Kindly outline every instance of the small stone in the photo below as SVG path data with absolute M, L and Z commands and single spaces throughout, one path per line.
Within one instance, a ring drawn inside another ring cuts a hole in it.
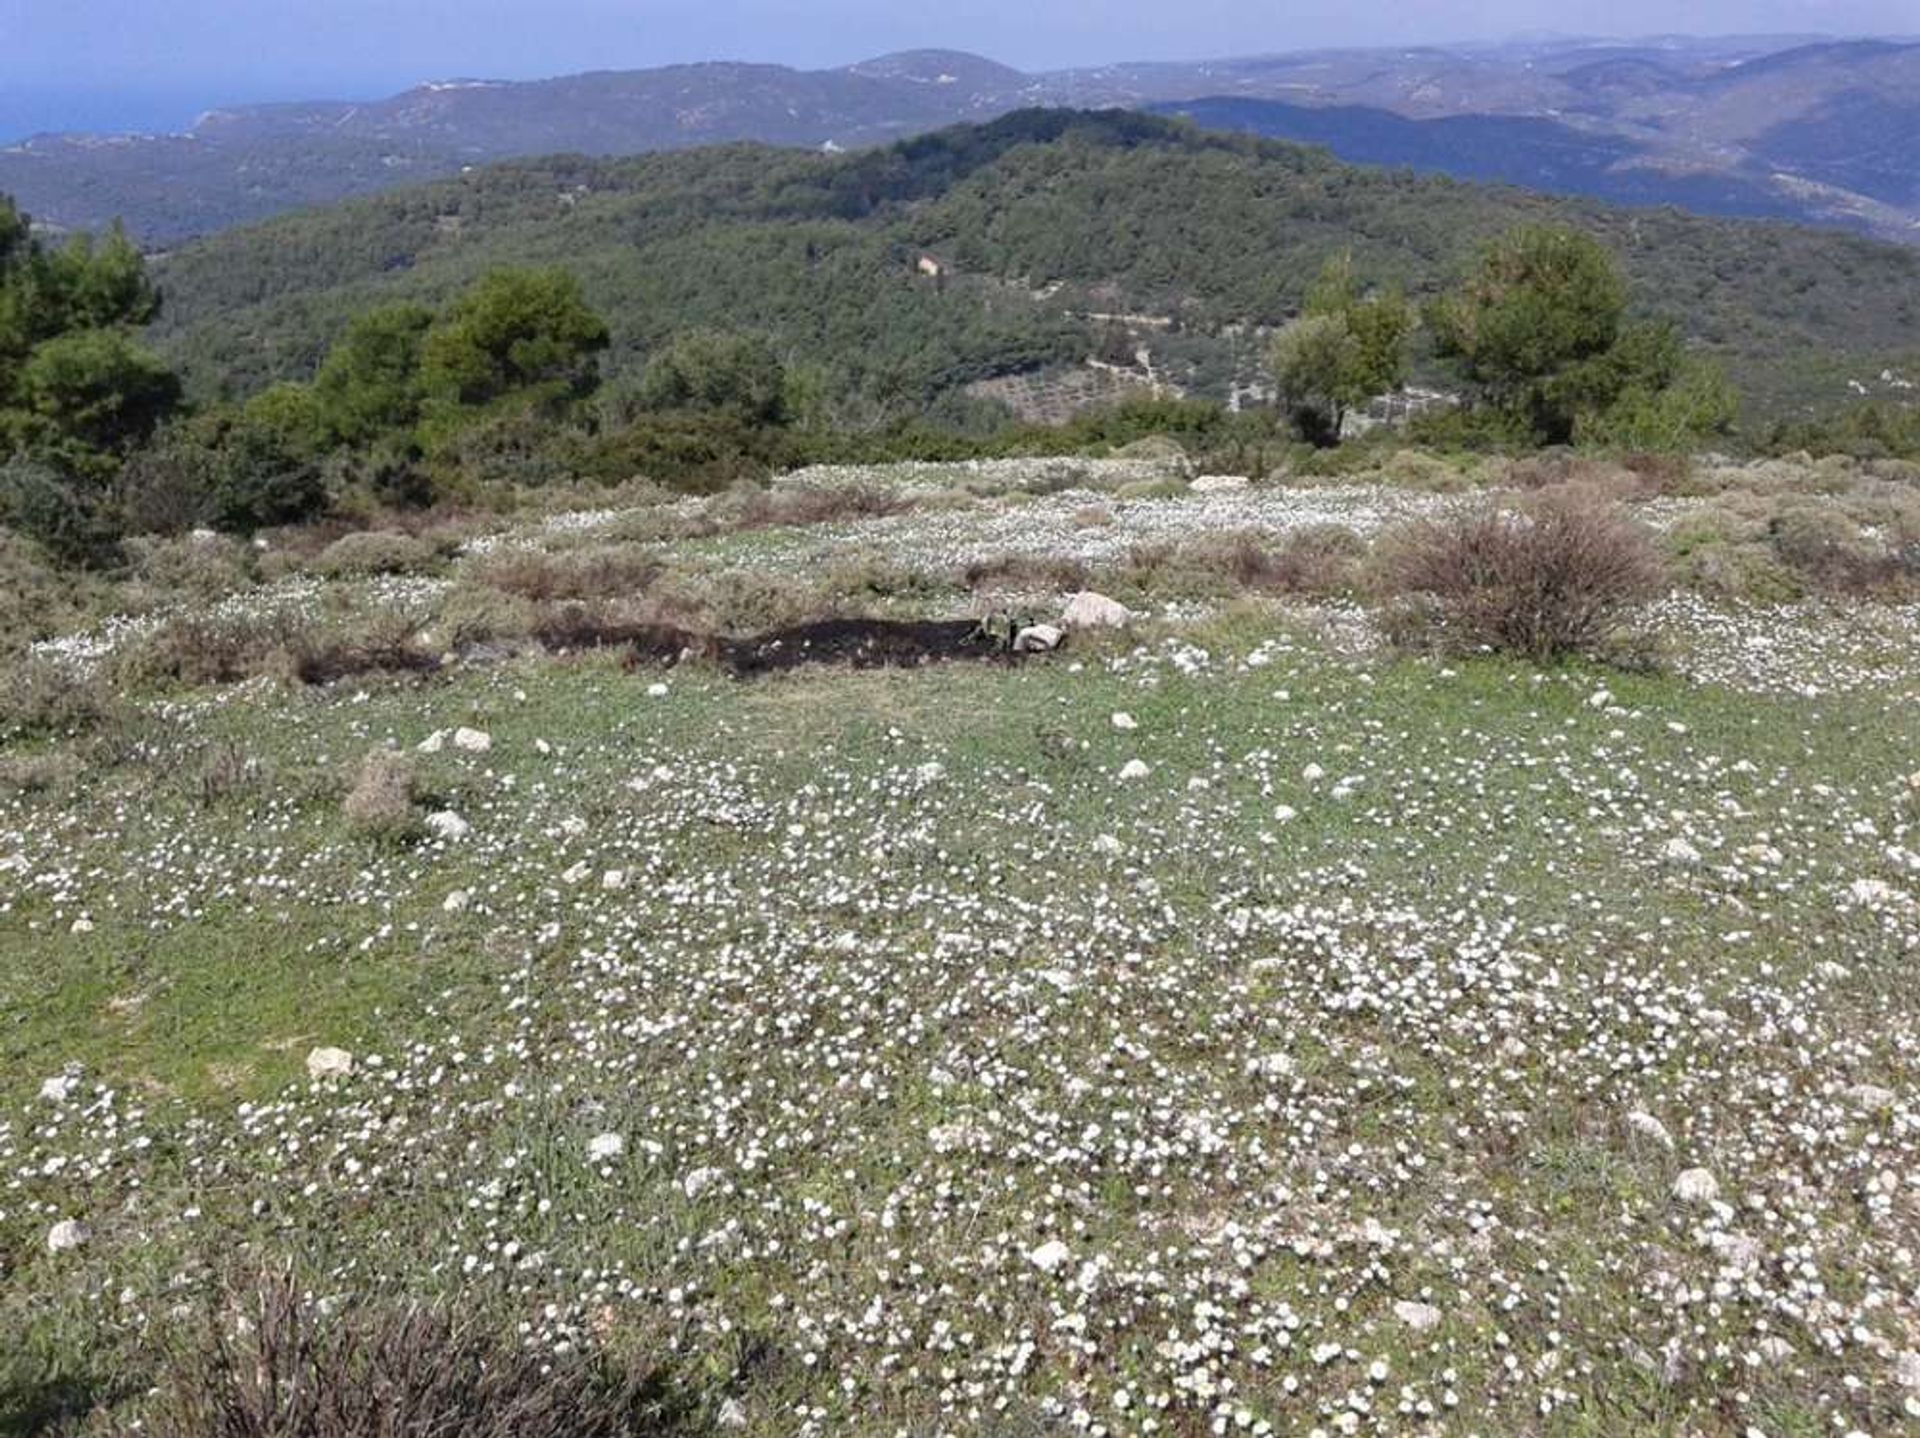
M 597 1135 L 590 1139 L 588 1145 L 588 1155 L 594 1162 L 605 1162 L 621 1156 L 625 1150 L 625 1139 L 620 1133 L 606 1132 Z
M 720 1169 L 713 1167 L 702 1167 L 694 1170 L 686 1175 L 682 1182 L 682 1189 L 688 1200 L 696 1200 L 704 1193 L 722 1181 L 725 1176 Z
M 1776 1335 L 1770 1335 L 1761 1339 L 1756 1346 L 1756 1350 L 1761 1358 L 1767 1362 L 1777 1364 L 1786 1362 L 1794 1356 L 1794 1349 L 1791 1343 Z
M 609 869 L 602 874 L 601 885 L 604 891 L 615 892 L 623 890 L 627 887 L 628 877 L 625 871 L 620 869 Z
M 1067 1245 L 1058 1239 L 1050 1240 L 1027 1253 L 1027 1261 L 1043 1273 L 1053 1273 L 1068 1261 L 1071 1255 Z
M 730 1397 L 723 1401 L 717 1413 L 716 1422 L 719 1427 L 730 1430 L 738 1430 L 746 1428 L 749 1424 L 749 1416 L 744 1406 L 738 1399 Z
M 455 730 L 451 740 L 456 748 L 469 753 L 485 753 L 491 751 L 493 740 L 489 733 L 468 727 L 462 727 Z
M 656 682 L 649 685 L 646 691 L 650 698 L 663 698 L 669 696 L 670 688 L 665 682 Z
M 1590 696 L 1587 702 L 1590 707 L 1596 710 L 1605 710 L 1613 704 L 1614 697 L 1610 690 L 1603 687 L 1594 691 Z
M 1064 608 L 1060 622 L 1062 627 L 1069 629 L 1084 628 L 1121 628 L 1131 623 L 1133 616 L 1125 606 L 1106 596 L 1090 591 L 1082 591 L 1072 596 Z
M 468 891 L 457 889 L 449 893 L 443 901 L 442 908 L 443 912 L 450 914 L 460 913 L 467 909 L 471 901 L 471 897 Z
M 1120 779 L 1130 781 L 1148 777 L 1151 772 L 1149 766 L 1139 759 L 1133 759 L 1123 766 L 1117 775 Z
M 585 861 L 580 861 L 566 869 L 561 876 L 562 881 L 570 886 L 577 886 L 586 880 L 591 873 L 591 866 Z
M 1845 1090 L 1844 1095 L 1851 1104 L 1864 1111 L 1876 1112 L 1891 1108 L 1897 1100 L 1897 1096 L 1892 1090 L 1872 1084 L 1863 1083 L 1854 1085 Z
M 39 1097 L 44 1101 L 58 1105 L 67 1102 L 79 1088 L 81 1083 L 79 1075 L 74 1073 L 66 1073 L 61 1075 L 44 1080 L 39 1088 Z
M 429 833 L 437 838 L 450 841 L 459 841 L 472 833 L 472 825 L 461 816 L 452 810 L 434 812 L 427 817 L 425 825 Z
M 1013 648 L 1018 653 L 1033 653 L 1050 652 L 1058 648 L 1064 640 L 1064 632 L 1054 625 L 1039 624 L 1023 628 L 1016 633 Z
M 93 921 L 89 918 L 83 916 L 74 920 L 71 926 L 71 932 L 76 935 L 84 935 L 93 932 L 95 928 Z
M 1114 857 L 1120 855 L 1123 851 L 1123 847 L 1118 838 L 1110 834 L 1101 834 L 1093 842 L 1092 846 L 1095 852 L 1107 857 Z
M 1634 1111 L 1627 1115 L 1626 1123 L 1630 1131 L 1655 1142 L 1670 1150 L 1673 1146 L 1673 1140 L 1669 1131 L 1661 1120 L 1649 1113 L 1642 1111 Z
M 429 756 L 438 754 L 444 749 L 448 733 L 444 730 L 436 730 L 416 746 L 416 753 Z
M 49 1251 L 56 1254 L 75 1250 L 85 1245 L 92 1237 L 92 1228 L 84 1220 L 69 1220 L 59 1221 L 50 1228 L 46 1240 Z
M 310 1078 L 316 1081 L 343 1079 L 350 1076 L 354 1069 L 354 1057 L 350 1052 L 336 1047 L 319 1047 L 312 1050 L 306 1059 L 306 1067 Z
M 1920 1350 L 1903 1350 L 1896 1358 L 1894 1364 L 1895 1377 L 1902 1387 L 1915 1391 L 1920 1391 Z
M 1671 1191 L 1674 1198 L 1684 1203 L 1695 1204 L 1710 1203 L 1719 1197 L 1720 1188 L 1712 1173 L 1703 1168 L 1693 1168 L 1681 1172 L 1674 1181 Z
M 1692 844 L 1684 838 L 1677 837 L 1667 840 L 1660 853 L 1663 862 L 1680 867 L 1696 867 L 1701 861 L 1700 851 Z
M 1320 783 L 1325 777 L 1326 771 L 1317 763 L 1310 763 L 1303 768 L 1301 777 L 1303 781 L 1311 785 Z
M 1289 823 L 1298 817 L 1298 810 L 1289 805 L 1281 804 L 1276 806 L 1273 812 L 1273 816 L 1276 821 L 1283 824 Z
M 1138 726 L 1137 722 L 1131 714 L 1123 711 L 1116 711 L 1111 717 L 1111 725 L 1116 731 L 1127 732 L 1137 730 Z
M 1416 1332 L 1423 1333 L 1430 1331 L 1439 1325 L 1443 1317 L 1441 1310 L 1433 1305 L 1410 1300 L 1400 1300 L 1393 1303 L 1393 1312 L 1400 1321 Z

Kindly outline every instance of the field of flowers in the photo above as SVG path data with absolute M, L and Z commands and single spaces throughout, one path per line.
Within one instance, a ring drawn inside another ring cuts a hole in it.
M 533 1346 L 624 1346 L 666 1361 L 706 1426 L 746 1434 L 1895 1434 L 1920 1419 L 1920 619 L 1891 605 L 1731 607 L 1679 592 L 1655 608 L 1673 663 L 1649 673 L 1394 656 L 1355 607 L 1218 606 L 1017 664 L 734 680 L 699 666 L 629 672 L 609 656 L 493 655 L 434 673 L 296 687 L 265 680 L 158 694 L 63 782 L 0 791 L 0 1428 L 26 1432 L 53 1392 L 137 1412 L 146 1351 L 222 1285 L 286 1270 L 329 1311 L 400 1294 L 492 1313 Z M 833 547 L 941 558 L 1114 540 L 1070 515 L 1101 502 L 1162 529 L 1275 523 L 1281 508 L 1361 529 L 1449 499 L 1372 487 L 1294 495 L 1138 497 L 1073 494 L 699 542 L 748 569 Z M 372 837 L 341 805 L 372 749 L 404 756 L 417 831 Z M 112 627 L 58 650 L 81 664 L 112 650 Z M 388 585 L 394 603 L 430 602 L 447 577 Z M 307 580 L 223 604 L 298 603 Z M 617 513 L 545 528 L 567 535 L 619 523 Z

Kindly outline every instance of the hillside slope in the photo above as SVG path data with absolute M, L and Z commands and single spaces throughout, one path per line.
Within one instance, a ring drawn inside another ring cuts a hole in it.
M 1129 114 L 1034 111 L 843 157 L 742 146 L 621 161 L 565 159 L 518 163 L 209 239 L 170 256 L 158 268 L 168 305 L 158 335 L 202 393 L 250 391 L 278 378 L 307 374 L 351 312 L 391 297 L 442 298 L 491 265 L 565 263 L 614 325 L 616 371 L 690 325 L 759 329 L 824 376 L 833 394 L 892 412 L 925 406 L 971 380 L 1084 356 L 1099 313 L 1145 315 L 1171 378 L 1216 395 L 1259 354 L 1258 329 L 1287 318 L 1326 256 L 1349 249 L 1363 271 L 1423 295 L 1449 282 L 1486 238 L 1523 221 L 1574 224 L 1594 230 L 1622 256 L 1644 312 L 1674 318 L 1698 347 L 1722 358 L 1766 415 L 1823 408 L 1911 348 L 1920 319 L 1920 254 L 1835 233 L 1631 210 L 1339 164 L 1321 152 Z M 942 263 L 937 281 L 918 272 L 922 255 Z
M 141 239 L 162 245 L 313 204 L 458 173 L 468 165 L 540 154 L 628 155 L 742 140 L 816 148 L 857 148 L 1036 105 L 1137 108 L 1223 99 L 1326 110 L 1313 135 L 1346 160 L 1431 166 L 1468 178 L 1490 176 L 1450 142 L 1435 150 L 1425 129 L 1385 130 L 1366 112 L 1385 111 L 1409 121 L 1526 120 L 1537 124 L 1521 141 L 1530 150 L 1548 137 L 1565 160 L 1552 187 L 1605 198 L 1836 224 L 1899 240 L 1920 239 L 1920 153 L 1908 142 L 1920 121 L 1920 45 L 1757 37 L 1597 46 L 1580 40 L 1516 46 L 1327 51 L 1194 62 L 1124 64 L 1030 75 L 960 51 L 915 51 L 819 72 L 744 63 L 710 63 L 519 82 L 459 80 L 423 85 L 383 101 L 259 105 L 208 113 L 185 136 L 44 135 L 0 150 L 0 188 L 53 228 L 96 228 L 122 216 Z M 1244 122 L 1227 123 L 1284 137 L 1296 131 Z

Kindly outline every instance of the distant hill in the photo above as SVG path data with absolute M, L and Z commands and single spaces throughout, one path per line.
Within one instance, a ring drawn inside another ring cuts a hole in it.
M 858 148 L 1033 106 L 1175 108 L 1237 128 L 1309 139 L 1307 109 L 1332 111 L 1309 136 L 1346 159 L 1520 182 L 1620 201 L 1839 225 L 1902 241 L 1920 238 L 1920 44 L 1744 37 L 1603 44 L 1575 39 L 1497 46 L 1328 51 L 1183 63 L 1137 63 L 1030 75 L 961 51 L 914 51 L 821 71 L 720 62 L 522 82 L 459 80 L 424 85 L 381 102 L 280 104 L 211 111 L 184 136 L 40 136 L 0 151 L 0 188 L 54 228 L 96 228 L 120 216 L 147 243 L 163 245 L 307 206 L 458 173 L 469 165 L 553 153 L 620 156 L 745 140 L 808 148 Z M 1412 122 L 1487 121 L 1487 126 L 1387 127 L 1378 112 Z M 1224 102 L 1281 104 L 1283 111 L 1219 110 Z M 1510 140 L 1520 147 L 1501 169 L 1497 148 Z
M 1112 315 L 1131 316 L 1164 379 L 1221 398 L 1259 366 L 1265 328 L 1285 321 L 1327 256 L 1350 250 L 1363 272 L 1424 296 L 1451 282 L 1485 239 L 1521 222 L 1576 224 L 1597 233 L 1622 256 L 1643 312 L 1674 319 L 1698 349 L 1722 358 L 1763 416 L 1808 413 L 1849 398 L 1850 385 L 1910 359 L 1920 330 L 1920 253 L 1829 231 L 1643 211 L 1340 164 L 1318 149 L 1201 131 L 1174 120 L 1129 113 L 1037 110 L 842 156 L 739 145 L 631 159 L 518 162 L 213 237 L 178 250 L 156 266 L 167 304 L 157 335 L 202 395 L 242 394 L 310 372 L 351 313 L 389 298 L 443 299 L 484 269 L 501 264 L 567 264 L 614 327 L 611 368 L 628 373 L 671 334 L 697 325 L 750 329 L 769 335 L 794 363 L 811 369 L 848 422 L 941 409 L 975 381 L 1084 360 Z

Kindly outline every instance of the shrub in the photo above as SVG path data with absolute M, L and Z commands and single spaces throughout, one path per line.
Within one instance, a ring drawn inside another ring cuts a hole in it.
M 409 535 L 384 531 L 369 530 L 345 535 L 329 544 L 315 560 L 314 567 L 318 572 L 333 577 L 360 577 L 413 574 L 429 571 L 436 566 L 437 556 L 429 545 Z
M 420 816 L 415 802 L 414 775 L 407 757 L 386 748 L 376 748 L 365 755 L 341 808 L 349 826 L 362 835 L 379 840 L 397 840 L 413 833 Z
M 278 613 L 244 616 L 224 616 L 206 613 L 186 613 L 172 617 L 116 653 L 114 667 L 118 678 L 133 684 L 181 685 L 187 687 L 234 683 L 273 672 L 276 660 L 304 635 L 308 621 Z
M 98 726 L 120 714 L 120 703 L 111 685 L 94 671 L 29 653 L 0 668 L 0 739 L 75 734 Z
M 231 594 L 253 583 L 256 577 L 252 550 L 243 543 L 204 530 L 175 538 L 147 537 L 128 541 L 125 547 L 135 578 L 158 594 L 172 597 L 187 595 L 210 600 Z
M 969 590 L 1006 590 L 1071 593 L 1091 587 L 1093 575 L 1085 562 L 1070 556 L 1010 554 L 971 562 L 962 571 L 961 580 Z
M 1625 610 L 1657 593 L 1663 572 L 1650 538 L 1611 505 L 1582 490 L 1548 491 L 1520 510 L 1485 506 L 1412 525 L 1383 546 L 1380 569 L 1382 586 L 1399 601 L 1389 620 L 1397 639 L 1420 647 L 1458 653 L 1486 649 L 1542 660 L 1603 649 L 1615 636 Z
M 470 1438 L 645 1438 L 680 1431 L 683 1414 L 657 1370 L 627 1369 L 596 1353 L 557 1354 L 528 1347 L 482 1317 L 418 1306 L 355 1308 L 324 1318 L 288 1282 L 273 1279 L 233 1306 L 239 1310 L 209 1315 L 200 1331 L 177 1341 L 166 1365 L 169 1376 L 146 1416 L 145 1430 L 155 1438 L 397 1438 L 444 1434 Z
M 666 567 L 651 549 L 617 543 L 556 552 L 516 547 L 494 551 L 472 567 L 471 574 L 478 583 L 512 596 L 538 602 L 597 600 L 639 594 L 651 587 Z

